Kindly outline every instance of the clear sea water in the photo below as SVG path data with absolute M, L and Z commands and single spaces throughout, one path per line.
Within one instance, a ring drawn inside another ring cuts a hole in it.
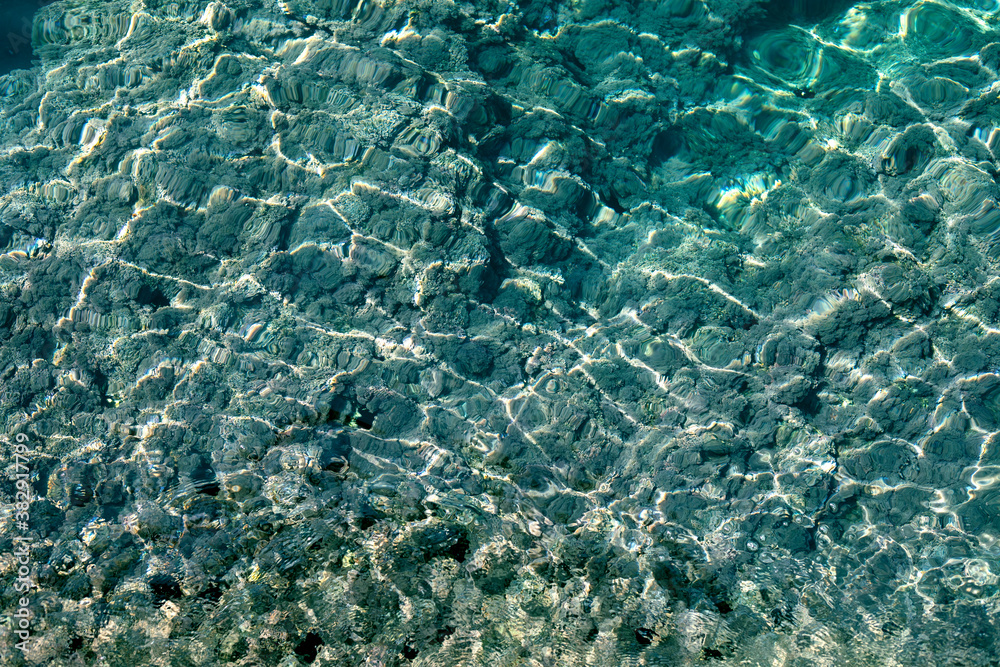
M 1000 650 L 1000 270 L 997 162 L 1000 145 L 1000 3 L 990 0 L 845 3 L 798 0 L 482 0 L 60 0 L 3 4 L 0 121 L 0 533 L 0 663 L 14 665 L 636 666 L 641 665 L 997 665 Z

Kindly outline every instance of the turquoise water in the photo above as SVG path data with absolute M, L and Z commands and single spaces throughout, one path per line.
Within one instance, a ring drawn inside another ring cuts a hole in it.
M 997 204 L 999 2 L 734 2 L 728 1 L 467 3 L 354 0 L 59 2 L 40 8 L 32 20 L 33 67 L 0 75 L 0 416 L 6 438 L 0 446 L 0 574 L 3 578 L 0 660 L 11 665 L 952 665 L 997 665 L 1000 546 L 1000 209 Z
M 32 19 L 35 11 L 52 0 L 7 0 L 0 8 L 0 73 L 5 74 L 16 69 L 26 69 L 32 67 L 32 46 L 31 42 L 32 28 Z

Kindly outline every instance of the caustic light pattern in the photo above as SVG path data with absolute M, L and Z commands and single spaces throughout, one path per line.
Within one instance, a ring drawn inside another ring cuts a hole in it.
M 0 662 L 12 665 L 698 665 L 991 665 L 1000 651 L 1000 210 L 998 199 L 1000 4 L 991 0 L 846 3 L 746 0 L 452 2 L 448 0 L 63 0 L 38 7 L 29 30 L 35 65 L 0 76 L 0 420 L 7 438 L 0 446 L 0 607 L 9 620 L 20 606 L 14 536 L 31 537 L 31 636 L 19 646 L 13 624 L 0 624 Z M 18 525 L 15 447 L 30 441 L 31 522 Z

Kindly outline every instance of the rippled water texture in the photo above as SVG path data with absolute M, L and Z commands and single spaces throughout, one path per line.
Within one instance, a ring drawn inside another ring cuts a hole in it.
M 623 665 L 995 665 L 1000 648 L 1000 213 L 998 197 L 1000 4 L 994 0 L 847 3 L 745 0 L 451 2 L 447 0 L 62 0 L 38 9 L 30 31 L 36 66 L 0 75 L 0 421 L 0 504 L 0 662 L 6 665 L 618 666 Z M 17 480 L 27 465 L 34 501 L 21 519 Z M 17 634 L 19 610 L 30 617 L 27 639 Z

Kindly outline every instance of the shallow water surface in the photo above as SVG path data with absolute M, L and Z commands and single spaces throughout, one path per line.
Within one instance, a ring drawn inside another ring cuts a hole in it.
M 811 665 L 996 665 L 1000 562 L 1000 208 L 997 204 L 999 4 L 991 0 L 846 3 L 740 0 L 445 2 L 438 0 L 58 1 L 38 9 L 30 31 L 36 60 L 0 77 L 0 417 L 6 437 L 0 447 L 1 661 L 13 665 Z

